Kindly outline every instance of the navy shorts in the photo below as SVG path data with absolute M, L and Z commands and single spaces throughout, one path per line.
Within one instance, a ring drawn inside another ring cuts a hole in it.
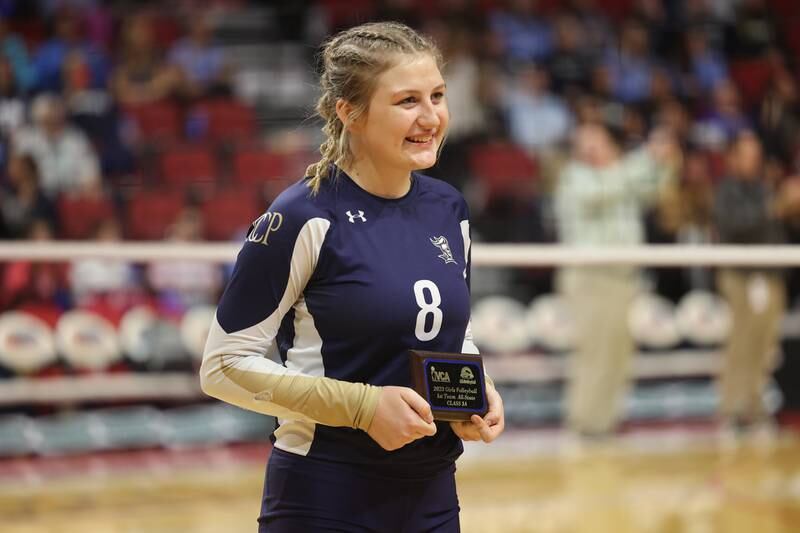
M 259 519 L 259 533 L 303 533 L 307 532 L 386 533 L 456 533 L 460 531 L 458 502 L 455 483 L 455 464 L 424 478 L 414 479 L 371 472 L 369 468 L 308 458 L 274 448 L 268 463 L 261 512 Z

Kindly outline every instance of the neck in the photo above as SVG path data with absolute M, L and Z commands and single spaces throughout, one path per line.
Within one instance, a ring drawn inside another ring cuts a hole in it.
M 411 186 L 411 177 L 409 171 L 386 168 L 379 168 L 369 159 L 362 158 L 341 167 L 351 178 L 357 184 L 363 189 L 376 196 L 392 199 L 401 197 L 407 194 Z

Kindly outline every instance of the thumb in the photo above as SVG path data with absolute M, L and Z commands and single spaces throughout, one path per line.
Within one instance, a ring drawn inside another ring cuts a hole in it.
M 406 388 L 401 393 L 401 397 L 423 420 L 429 424 L 433 422 L 433 415 L 429 404 L 414 390 Z

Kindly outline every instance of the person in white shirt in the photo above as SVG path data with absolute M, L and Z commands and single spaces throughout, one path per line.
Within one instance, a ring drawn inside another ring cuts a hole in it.
M 74 194 L 94 190 L 100 185 L 100 170 L 98 160 L 93 148 L 84 134 L 67 123 L 63 101 L 58 95 L 43 94 L 35 98 L 31 106 L 32 126 L 20 129 L 13 137 L 12 142 L 13 150 L 18 154 L 28 154 L 34 158 L 40 171 L 41 186 L 46 195 L 52 199 L 63 193 Z

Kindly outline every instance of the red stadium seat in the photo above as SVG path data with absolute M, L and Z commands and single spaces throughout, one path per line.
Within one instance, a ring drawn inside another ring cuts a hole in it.
M 244 232 L 257 217 L 259 213 L 257 195 L 250 187 L 219 190 L 204 202 L 201 207 L 204 220 L 209 221 L 205 226 L 205 237 L 210 240 L 229 240 L 236 236 L 238 232 Z
M 168 150 L 162 155 L 160 167 L 161 175 L 166 183 L 179 186 L 200 183 L 209 183 L 215 181 L 218 174 L 217 162 L 211 148 L 206 145 L 179 145 Z
M 800 17 L 795 17 L 785 23 L 785 29 L 784 33 L 788 45 L 792 53 L 796 56 L 800 55 Z M 800 10 L 800 4 L 793 4 L 796 9 Z
M 126 223 L 127 232 L 130 238 L 136 240 L 161 240 L 164 236 L 167 229 L 173 222 L 184 206 L 184 196 L 178 191 L 150 190 L 136 192 L 129 200 Z
M 157 43 L 162 50 L 167 50 L 181 37 L 181 24 L 170 14 L 163 14 L 153 17 L 151 21 L 153 34 Z
M 85 239 L 91 237 L 100 222 L 112 218 L 114 214 L 114 208 L 112 202 L 105 196 L 63 196 L 58 200 L 59 225 L 62 237 L 68 239 Z
M 773 69 L 769 62 L 758 59 L 756 60 L 743 60 L 737 61 L 731 64 L 730 69 L 731 77 L 739 89 L 741 93 L 743 101 L 746 107 L 750 108 L 756 105 L 761 101 L 767 90 L 773 75 Z
M 358 22 L 371 19 L 375 11 L 375 4 L 369 0 L 323 0 L 324 12 L 327 16 L 327 24 L 329 28 L 336 29 L 341 29 L 347 26 L 352 26 L 354 22 Z
M 39 17 L 28 17 L 21 19 L 14 17 L 6 20 L 10 26 L 11 33 L 17 33 L 23 38 L 29 50 L 36 50 L 41 44 L 47 40 L 48 34 L 47 24 Z
M 151 143 L 167 141 L 174 141 L 181 138 L 183 125 L 179 108 L 173 103 L 166 101 L 125 107 L 125 112 L 137 127 L 139 136 L 143 142 Z
M 260 182 L 278 179 L 286 178 L 288 171 L 286 157 L 282 154 L 263 149 L 255 148 L 245 148 L 237 151 L 233 157 L 233 178 L 237 183 L 246 184 L 256 184 Z
M 596 4 L 600 11 L 606 14 L 612 19 L 616 21 L 622 21 L 631 14 L 634 2 L 634 0 L 604 0 Z
M 779 20 L 785 21 L 788 19 L 800 16 L 800 4 L 795 0 L 768 0 L 768 6 L 778 21 Z
M 190 114 L 190 120 L 196 120 L 205 124 L 205 135 L 213 141 L 230 142 L 240 140 L 248 140 L 254 137 L 256 132 L 256 118 L 253 109 L 246 105 L 235 100 L 219 99 L 201 103 L 194 107 Z
M 474 147 L 470 154 L 470 165 L 472 173 L 486 189 L 487 197 L 517 195 L 525 185 L 533 181 L 537 175 L 537 164 L 524 150 L 512 144 L 504 143 L 494 143 Z

